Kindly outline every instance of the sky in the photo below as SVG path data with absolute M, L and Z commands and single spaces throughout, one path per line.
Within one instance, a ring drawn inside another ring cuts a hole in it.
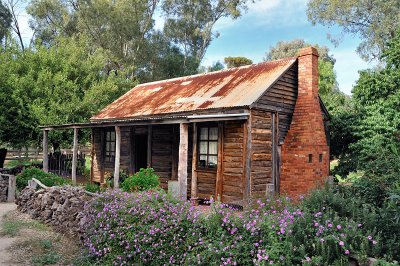
M 217 61 L 223 62 L 224 57 L 231 56 L 243 56 L 252 59 L 254 63 L 262 62 L 266 52 L 279 41 L 289 41 L 295 39 L 303 39 L 307 42 L 326 46 L 330 48 L 331 53 L 336 60 L 335 69 L 340 90 L 350 95 L 353 86 L 358 78 L 358 71 L 364 69 L 369 68 L 372 66 L 361 59 L 359 55 L 355 52 L 360 41 L 356 36 L 350 35 L 344 35 L 343 41 L 336 47 L 327 39 L 327 34 L 340 35 L 341 29 L 337 27 L 330 28 L 319 25 L 314 26 L 307 19 L 306 11 L 307 7 L 307 0 L 260 0 L 250 5 L 248 11 L 237 20 L 227 19 L 223 19 L 217 22 L 215 29 L 221 34 L 218 38 L 214 39 L 208 49 L 203 61 L 203 65 L 211 65 Z
M 218 38 L 214 39 L 211 43 L 202 62 L 202 65 L 209 66 L 218 61 L 223 62 L 224 57 L 231 56 L 243 56 L 252 59 L 254 63 L 262 62 L 266 52 L 279 41 L 289 41 L 295 39 L 303 39 L 307 42 L 314 44 L 324 45 L 330 48 L 330 52 L 336 60 L 335 69 L 340 90 L 350 95 L 353 86 L 358 78 L 358 71 L 372 67 L 372 65 L 362 60 L 356 52 L 356 49 L 360 41 L 356 36 L 345 34 L 341 43 L 336 47 L 327 39 L 327 34 L 338 35 L 341 33 L 341 29 L 337 27 L 327 27 L 319 25 L 313 25 L 307 19 L 306 11 L 308 0 L 255 0 L 255 3 L 250 4 L 248 10 L 239 18 L 235 20 L 228 18 L 224 18 L 217 22 L 214 29 L 220 34 Z M 24 38 L 24 42 L 29 42 L 32 35 L 32 31 L 29 27 L 29 17 L 24 10 L 26 1 L 20 8 L 18 16 L 21 29 Z M 156 20 L 156 28 L 162 29 L 163 24 L 162 19 L 158 17 Z

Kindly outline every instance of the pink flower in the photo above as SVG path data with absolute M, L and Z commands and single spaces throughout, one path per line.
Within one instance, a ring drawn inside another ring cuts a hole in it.
M 369 235 L 367 238 L 369 239 L 367 240 L 372 240 L 372 236 Z
M 373 240 L 372 243 L 373 245 L 377 244 L 377 241 Z
M 337 229 L 340 230 L 342 228 L 341 225 L 337 225 Z
M 342 241 L 340 241 L 339 244 L 340 246 L 344 246 L 344 242 Z
M 345 252 L 346 255 L 349 255 L 350 253 L 350 251 L 346 249 Z

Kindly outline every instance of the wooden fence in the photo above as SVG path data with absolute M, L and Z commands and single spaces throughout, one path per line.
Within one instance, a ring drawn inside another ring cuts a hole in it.
M 49 172 L 53 173 L 57 175 L 66 177 L 71 176 L 72 172 L 72 160 L 73 156 L 74 155 L 65 153 L 56 152 L 54 153 L 50 153 L 49 156 Z M 85 154 L 81 152 L 78 152 L 77 165 L 77 176 L 83 176 L 85 171 Z

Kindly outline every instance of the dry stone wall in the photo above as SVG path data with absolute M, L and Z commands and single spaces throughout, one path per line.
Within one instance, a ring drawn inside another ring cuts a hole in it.
M 4 176 L 0 175 L 0 202 L 6 202 L 7 200 L 8 192 L 9 178 L 6 176 Z
M 82 217 L 82 213 L 85 203 L 93 198 L 86 193 L 83 188 L 70 186 L 56 187 L 58 186 L 35 191 L 33 188 L 27 187 L 21 191 L 16 201 L 18 208 L 21 212 L 28 213 L 32 218 L 40 220 L 46 224 L 50 225 L 58 231 L 64 233 L 77 237 L 79 236 L 79 224 Z

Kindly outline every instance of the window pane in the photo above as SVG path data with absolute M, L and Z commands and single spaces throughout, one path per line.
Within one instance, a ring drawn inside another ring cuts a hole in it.
M 110 143 L 110 151 L 115 151 L 115 143 Z
M 218 144 L 217 142 L 209 142 L 209 150 L 208 154 L 215 154 L 213 155 L 217 154 Z
M 207 142 L 205 141 L 201 141 L 200 144 L 200 154 L 207 154 Z
M 207 140 L 208 138 L 208 128 L 200 128 L 200 140 Z
M 217 166 L 217 156 L 209 156 L 208 159 L 209 159 L 208 166 L 210 168 L 216 168 Z
M 110 142 L 106 142 L 106 151 L 110 151 L 110 147 L 111 143 Z
M 210 128 L 209 135 L 209 139 L 212 140 L 217 140 L 218 138 L 218 128 Z
M 200 155 L 199 162 L 199 167 L 204 167 L 202 168 L 206 167 L 206 160 L 207 156 L 205 155 Z
M 115 132 L 113 132 L 115 131 L 111 132 L 111 141 L 115 141 Z
M 110 133 L 108 130 L 106 133 L 106 141 L 109 141 L 110 139 Z

